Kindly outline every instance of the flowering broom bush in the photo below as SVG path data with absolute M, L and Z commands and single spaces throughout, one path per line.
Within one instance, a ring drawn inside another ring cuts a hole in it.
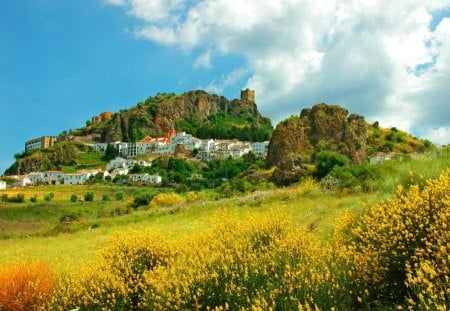
M 336 236 L 328 243 L 321 242 L 313 233 L 290 222 L 288 215 L 268 215 L 243 219 L 225 213 L 213 222 L 211 227 L 179 240 L 169 241 L 158 234 L 149 231 L 119 234 L 98 256 L 96 262 L 61 279 L 46 309 L 113 310 L 270 310 L 342 310 L 405 307 L 410 309 L 447 310 L 450 303 L 449 263 L 450 259 L 450 168 L 437 179 L 410 186 L 407 191 L 401 188 L 392 199 L 371 208 L 361 217 L 345 211 L 336 221 Z
M 9 310 L 13 311 L 26 310 L 32 310 L 36 309 L 44 304 L 51 294 L 56 282 L 56 278 L 54 273 L 46 264 L 39 262 L 27 262 L 14 264 L 0 269 L 0 310 Z
M 450 305 L 449 258 L 450 244 L 450 168 L 435 180 L 428 180 L 422 188 L 417 185 L 412 185 L 407 193 L 399 186 L 397 193 L 391 200 L 373 207 L 352 226 L 350 237 L 350 241 L 342 246 L 342 256 L 350 267 L 348 273 L 353 275 L 354 294 L 357 300 L 364 303 L 382 302 L 392 304 L 405 304 L 405 297 L 411 309 L 419 307 L 426 309 L 446 310 L 445 307 Z
M 143 293 L 147 285 L 144 281 L 144 272 L 150 271 L 160 265 L 167 265 L 171 258 L 168 242 L 161 235 L 148 231 L 128 233 L 118 233 L 108 246 L 99 253 L 94 263 L 61 278 L 58 288 L 54 293 L 52 301 L 47 308 L 61 310 L 75 309 L 86 310 L 126 310 L 144 308 L 145 306 Z

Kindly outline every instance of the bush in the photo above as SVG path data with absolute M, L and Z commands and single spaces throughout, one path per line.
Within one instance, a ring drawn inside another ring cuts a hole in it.
M 35 195 L 36 196 L 31 196 L 30 198 L 30 202 L 35 203 L 37 202 L 37 196 Z
M 317 177 L 322 178 L 326 176 L 330 172 L 331 172 L 334 167 L 339 166 L 347 166 L 349 163 L 349 159 L 345 156 L 339 153 L 330 151 L 321 151 L 315 155 L 316 175 Z
M 52 193 L 49 193 L 44 196 L 44 200 L 48 202 L 51 202 L 49 201 L 53 200 L 54 196 L 54 193 L 50 192 Z
M 8 200 L 8 195 L 6 194 L 2 194 L 0 198 L 1 202 L 7 202 Z
M 181 196 L 175 193 L 161 193 L 154 196 L 149 205 L 149 206 L 153 208 L 158 207 L 169 207 L 179 203 L 181 203 L 185 201 L 185 199 Z
M 143 294 L 147 287 L 145 274 L 167 264 L 171 255 L 168 243 L 162 236 L 148 231 L 131 233 L 119 233 L 101 253 L 97 256 L 96 260 L 92 265 L 88 265 L 79 271 L 71 273 L 60 282 L 60 286 L 55 290 L 51 301 L 46 309 L 55 309 L 70 310 L 74 309 L 89 310 L 145 310 L 145 298 Z
M 24 203 L 25 201 L 25 195 L 23 193 L 19 193 L 14 196 L 6 198 L 7 202 L 14 203 Z
M 124 198 L 124 192 L 120 191 L 119 191 L 115 193 L 115 200 L 118 201 L 122 201 Z
M 87 201 L 88 201 L 92 202 L 94 199 L 94 193 L 92 192 L 87 192 L 84 196 L 84 200 Z
M 102 197 L 102 200 L 103 202 L 110 201 L 110 197 L 106 194 L 105 193 Z
M 56 283 L 56 276 L 46 264 L 35 262 L 24 263 L 15 264 L 6 267 L 0 268 L 0 310 L 36 310 L 44 305 L 52 291 Z
M 352 188 L 361 186 L 363 189 L 361 190 L 367 191 L 371 190 L 370 183 L 372 181 L 379 175 L 376 170 L 377 169 L 375 166 L 368 164 L 359 164 L 361 165 L 341 166 L 335 166 L 329 174 L 330 175 L 335 178 L 339 181 L 339 186 L 341 189 L 348 188 Z
M 448 247 L 450 240 L 449 222 L 450 218 L 450 205 L 448 201 L 448 192 L 450 188 L 450 168 L 436 180 L 428 180 L 422 190 L 418 185 L 410 186 L 409 192 L 404 192 L 403 187 L 399 186 L 396 196 L 387 202 L 373 207 L 360 219 L 356 223 L 351 230 L 351 242 L 343 248 L 343 256 L 347 261 L 354 279 L 353 289 L 357 297 L 365 297 L 366 301 L 396 302 L 400 304 L 405 303 L 405 297 L 410 296 L 408 303 L 412 309 L 435 310 L 443 310 L 450 305 L 450 293 L 446 289 L 450 288 L 450 267 L 448 263 Z
M 133 207 L 136 208 L 143 205 L 148 205 L 155 195 L 155 194 L 153 191 L 149 190 L 143 192 L 139 192 L 136 194 L 135 195 L 133 203 Z
M 70 201 L 74 203 L 77 202 L 78 198 L 79 197 L 75 194 L 72 194 L 70 198 Z

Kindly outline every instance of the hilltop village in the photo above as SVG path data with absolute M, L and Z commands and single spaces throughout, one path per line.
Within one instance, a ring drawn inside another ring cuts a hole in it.
M 150 167 L 152 159 L 162 155 L 177 155 L 189 160 L 209 161 L 222 158 L 237 158 L 251 152 L 263 158 L 267 155 L 269 141 L 259 142 L 245 142 L 235 139 L 231 140 L 211 139 L 199 139 L 185 132 L 178 133 L 171 128 L 164 137 L 157 137 L 153 138 L 148 136 L 138 142 L 85 143 L 91 150 L 105 154 L 108 148 L 118 156 L 109 162 L 104 169 L 86 170 L 80 170 L 75 173 L 64 173 L 60 171 L 33 172 L 26 174 L 9 176 L 16 180 L 11 186 L 20 186 L 25 187 L 39 184 L 70 185 L 77 185 L 84 184 L 93 176 L 101 175 L 101 177 L 113 179 L 117 176 L 128 175 L 128 180 L 139 183 L 152 184 L 160 184 L 162 180 L 161 176 L 146 173 L 138 174 L 131 174 L 130 172 L 134 166 Z M 56 143 L 57 137 L 45 136 L 30 140 L 25 143 L 25 151 L 32 151 L 49 148 Z M 135 156 L 149 155 L 147 160 L 135 159 Z

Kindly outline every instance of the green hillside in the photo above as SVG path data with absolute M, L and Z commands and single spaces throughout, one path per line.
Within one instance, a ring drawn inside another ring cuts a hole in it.
M 134 309 L 132 300 L 127 300 L 131 292 L 122 292 L 111 284 L 132 284 L 143 270 L 146 277 L 145 286 L 136 301 L 147 301 L 156 309 L 164 309 L 166 299 L 171 305 L 180 304 L 188 309 L 194 295 L 179 288 L 179 284 L 189 284 L 205 305 L 220 306 L 227 302 L 235 307 L 267 306 L 275 304 L 289 309 L 299 304 L 326 309 L 333 307 L 347 309 L 356 308 L 382 310 L 407 306 L 412 304 L 438 306 L 446 297 L 422 302 L 411 290 L 404 294 L 403 276 L 387 275 L 380 279 L 377 271 L 397 262 L 388 257 L 374 262 L 369 274 L 364 273 L 367 256 L 374 256 L 379 253 L 368 254 L 364 243 L 356 241 L 358 248 L 347 248 L 354 244 L 346 242 L 349 237 L 344 229 L 350 225 L 351 232 L 358 232 L 360 226 L 371 225 L 372 230 L 379 230 L 365 215 L 369 212 L 379 213 L 409 197 L 416 203 L 421 203 L 419 189 L 426 191 L 433 185 L 427 178 L 435 178 L 450 167 L 450 150 L 446 148 L 420 157 L 399 157 L 374 166 L 374 173 L 365 180 L 372 186 L 364 189 L 359 185 L 331 190 L 309 178 L 283 189 L 250 192 L 224 199 L 218 191 L 187 192 L 175 194 L 169 189 L 160 189 L 161 195 L 149 194 L 146 187 L 92 186 L 69 187 L 43 186 L 26 189 L 9 190 L 3 193 L 0 209 L 0 225 L 2 244 L 0 254 L 0 282 L 4 275 L 10 275 L 15 262 L 43 261 L 59 275 L 63 271 L 72 274 L 57 287 L 53 297 L 55 305 L 71 308 L 82 305 L 89 310 L 92 306 L 90 300 L 79 300 L 90 292 L 103 305 L 115 309 L 123 304 Z M 170 259 L 172 270 L 166 270 L 164 265 L 157 269 L 127 270 L 128 264 L 133 265 L 164 254 L 156 260 L 163 263 Z M 442 177 L 432 194 L 448 192 L 448 178 Z M 149 292 L 148 282 L 162 283 L 167 291 Z M 226 290 L 227 286 L 239 286 L 241 294 L 248 298 L 243 299 Z M 23 193 L 24 203 L 5 202 Z M 97 294 L 87 283 L 91 279 L 102 290 Z M 396 293 L 394 298 L 384 295 L 383 286 L 389 286 L 389 293 Z M 421 283 L 414 283 L 417 290 L 429 294 Z M 380 205 L 397 192 L 400 198 Z M 448 204 L 435 205 L 443 212 L 448 212 Z M 105 291 L 115 295 L 116 299 L 106 300 Z M 221 296 L 223 300 L 215 300 L 207 291 Z M 207 275 L 200 274 L 205 268 L 212 273 Z M 122 275 L 123 271 L 134 271 L 132 275 Z M 265 292 L 269 283 L 274 292 Z M 413 284 L 414 278 L 407 278 L 408 284 Z M 346 263 L 353 263 L 348 273 Z M 434 282 L 445 282 L 444 276 Z M 30 263 L 22 271 L 34 267 Z M 183 275 L 188 278 L 183 282 L 179 277 Z M 108 279 L 120 275 L 123 279 Z M 172 297 L 172 290 L 180 295 Z M 130 256 L 122 258 L 125 251 Z M 118 230 L 126 234 L 117 235 Z

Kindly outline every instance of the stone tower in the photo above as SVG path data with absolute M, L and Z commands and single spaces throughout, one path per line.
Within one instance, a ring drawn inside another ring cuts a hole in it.
M 246 100 L 250 102 L 255 102 L 255 91 L 248 88 L 244 90 L 241 90 L 241 100 Z

